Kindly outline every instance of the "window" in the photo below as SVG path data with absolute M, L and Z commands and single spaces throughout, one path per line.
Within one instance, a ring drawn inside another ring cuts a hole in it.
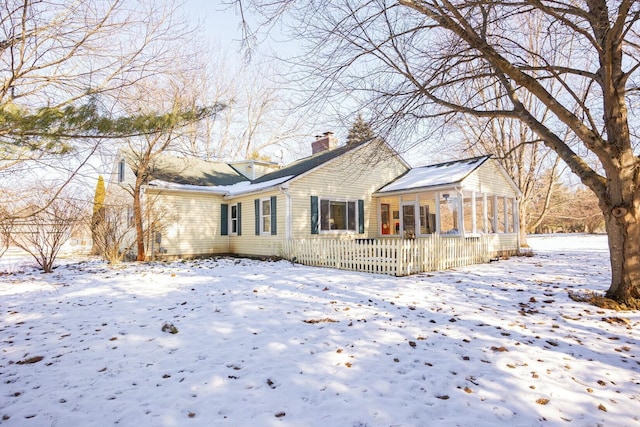
M 462 231 L 459 228 L 459 217 L 460 199 L 456 194 L 448 193 L 440 193 L 440 234 L 458 234 Z
M 271 234 L 271 199 L 261 199 L 260 203 L 261 203 L 260 215 L 261 221 L 261 229 L 260 227 L 261 234 Z
M 241 216 L 241 202 L 240 203 L 230 205 L 226 204 L 221 204 L 221 235 L 225 236 L 232 235 L 241 235 L 241 227 L 242 223 Z
M 515 233 L 515 216 L 514 218 L 515 207 L 514 209 L 515 200 L 511 198 L 506 198 L 505 202 L 506 204 L 506 222 L 507 220 L 506 229 L 506 233 Z
M 486 203 L 487 210 L 487 227 L 488 225 L 487 233 L 497 233 L 497 226 L 495 213 L 497 210 L 497 201 L 496 196 L 487 196 L 487 205 Z
M 486 209 L 485 204 L 487 201 L 485 196 L 481 194 L 476 194 L 475 205 L 475 212 L 476 228 L 475 232 L 480 233 L 484 233 L 486 224 L 484 219 L 485 217 L 484 213 Z
M 123 158 L 119 163 L 118 166 L 118 183 L 120 183 L 124 182 L 125 178 L 125 162 Z
M 435 214 L 430 213 L 430 208 L 429 204 L 425 204 L 420 206 L 420 234 L 433 234 L 435 227 Z
M 505 229 L 507 219 L 506 212 L 506 207 L 505 198 L 502 196 L 497 196 L 497 210 L 496 214 L 497 222 L 497 233 L 506 233 L 506 227 Z
M 255 199 L 255 235 L 277 235 L 277 196 L 272 196 L 269 198 L 259 199 Z
M 230 233 L 234 235 L 238 235 L 238 208 L 237 204 L 233 204 L 230 208 L 230 219 L 229 217 L 230 225 Z
M 356 201 L 344 201 L 321 199 L 320 202 L 320 230 L 324 232 L 331 231 L 357 231 L 357 220 Z
M 390 208 L 390 204 L 383 203 L 381 206 L 381 234 L 386 235 L 391 234 Z
M 463 196 L 463 204 L 462 208 L 463 218 L 463 226 L 465 234 L 470 234 L 475 232 L 474 227 L 474 222 L 475 218 L 473 211 L 475 207 L 475 195 L 469 192 L 465 192 Z

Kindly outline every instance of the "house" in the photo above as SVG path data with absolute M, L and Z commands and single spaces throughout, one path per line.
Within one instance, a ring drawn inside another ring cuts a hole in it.
M 222 254 L 292 257 L 290 242 L 366 242 L 388 240 L 418 240 L 436 236 L 444 236 L 464 242 L 477 237 L 492 235 L 491 254 L 518 251 L 518 189 L 497 161 L 487 156 L 412 169 L 389 145 L 378 139 L 340 147 L 330 131 L 312 142 L 312 155 L 284 167 L 267 162 L 251 161 L 223 163 L 163 156 L 154 163 L 144 188 L 146 212 L 149 217 L 164 217 L 161 221 L 148 220 L 148 224 L 157 224 L 148 245 L 148 254 L 161 254 L 166 257 L 189 257 Z M 129 154 L 121 153 L 112 173 L 108 194 L 129 185 L 135 176 L 135 162 Z

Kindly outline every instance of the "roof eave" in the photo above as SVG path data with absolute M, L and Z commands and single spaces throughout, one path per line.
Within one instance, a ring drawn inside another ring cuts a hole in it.
M 250 190 L 234 192 L 226 192 L 223 198 L 226 200 L 230 200 L 239 197 L 248 196 L 252 195 L 271 191 L 276 190 L 285 189 L 289 188 L 289 182 L 295 178 L 294 176 L 288 180 L 266 187 L 261 188 L 256 190 Z
M 388 196 L 409 194 L 418 192 L 431 191 L 436 191 L 448 189 L 457 189 L 461 188 L 461 181 L 456 181 L 458 182 L 422 187 L 419 187 L 408 189 L 395 190 L 383 192 L 378 191 L 372 194 L 372 196 L 377 197 L 381 197 Z
M 156 192 L 189 193 L 208 194 L 222 196 L 226 195 L 228 193 L 226 191 L 218 190 L 214 190 L 205 186 L 201 186 L 201 188 L 175 188 L 158 186 L 149 184 L 142 185 L 145 188 L 145 192 Z

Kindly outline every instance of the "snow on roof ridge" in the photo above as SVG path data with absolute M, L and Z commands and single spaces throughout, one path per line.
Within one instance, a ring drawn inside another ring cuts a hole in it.
M 464 179 L 479 166 L 491 156 L 480 156 L 474 158 L 454 161 L 414 168 L 381 188 L 377 193 L 385 193 L 389 192 L 409 190 L 445 185 L 452 185 L 458 183 Z
M 245 181 L 230 185 L 212 186 L 203 186 L 187 184 L 180 184 L 159 180 L 154 180 L 149 183 L 149 185 L 155 188 L 179 191 L 186 191 L 206 193 L 217 194 L 228 196 L 233 196 L 258 191 L 275 186 L 292 178 L 294 176 L 286 176 L 280 178 L 258 183 L 253 183 L 249 181 Z

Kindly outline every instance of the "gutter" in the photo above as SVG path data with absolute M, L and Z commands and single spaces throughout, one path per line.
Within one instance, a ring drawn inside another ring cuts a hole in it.
M 279 189 L 281 193 L 285 196 L 285 236 L 287 240 L 291 240 L 292 224 L 292 208 L 291 195 L 289 191 L 289 183 L 284 183 L 286 184 L 281 185 Z
M 409 194 L 413 194 L 417 192 L 431 191 L 450 190 L 452 189 L 457 191 L 461 189 L 460 181 L 451 183 L 432 186 L 426 187 L 418 187 L 410 189 L 399 190 L 395 190 L 387 192 L 375 192 L 371 195 L 374 197 L 380 197 L 402 195 Z

